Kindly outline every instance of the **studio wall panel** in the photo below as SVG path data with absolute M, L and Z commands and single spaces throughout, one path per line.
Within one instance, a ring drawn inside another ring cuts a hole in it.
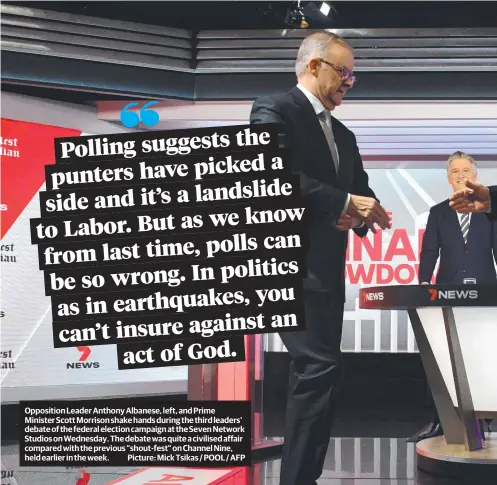
M 136 97 L 217 100 L 253 99 L 259 95 L 280 92 L 295 84 L 294 61 L 300 41 L 312 30 L 290 30 L 284 37 L 281 30 L 231 30 L 194 32 L 186 30 L 22 7 L 2 5 L 2 46 L 3 55 L 2 80 L 6 86 L 13 83 L 29 83 L 36 86 L 54 86 L 100 94 L 122 94 Z M 466 28 L 460 29 L 334 29 L 355 48 L 357 83 L 349 96 L 353 99 L 497 99 L 497 28 Z
M 193 74 L 185 72 L 151 69 L 143 69 L 129 65 L 109 64 L 87 60 L 73 59 L 66 59 L 59 57 L 43 57 L 32 54 L 4 51 L 2 55 L 2 82 L 13 83 L 17 84 L 22 83 L 82 91 L 93 93 L 96 99 L 101 93 L 118 94 L 127 99 L 131 97 L 140 97 L 158 99 L 178 98 L 183 99 L 192 99 L 194 95 L 194 79 Z

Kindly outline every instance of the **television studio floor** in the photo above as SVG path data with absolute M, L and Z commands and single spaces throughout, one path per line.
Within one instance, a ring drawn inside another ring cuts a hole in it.
M 394 419 L 387 422 L 383 420 L 375 422 L 371 416 L 355 428 L 347 425 L 345 418 L 340 421 L 339 431 L 345 435 L 347 428 L 357 435 L 360 428 L 367 437 L 337 437 L 330 440 L 324 471 L 317 485 L 479 485 L 476 481 L 457 481 L 426 474 L 416 468 L 415 444 L 406 442 L 406 437 L 388 437 L 392 430 L 399 429 L 402 433 L 416 431 L 418 422 L 399 421 L 397 427 Z M 184 484 L 193 485 L 279 485 L 279 478 L 280 461 L 277 459 L 254 465 L 251 469 L 238 469 L 229 474 L 226 470 L 216 471 L 169 468 L 150 470 L 137 468 L 97 467 L 87 469 L 89 481 L 81 480 L 82 476 L 79 470 L 57 467 L 19 468 L 19 447 L 16 442 L 4 442 L 1 448 L 2 474 L 1 485 L 180 485 Z M 166 473 L 194 477 L 187 481 L 171 478 L 164 480 L 159 479 Z M 266 415 L 266 419 L 272 423 L 272 431 L 282 426 L 282 420 L 277 418 L 273 419 Z M 383 437 L 374 437 L 375 434 Z

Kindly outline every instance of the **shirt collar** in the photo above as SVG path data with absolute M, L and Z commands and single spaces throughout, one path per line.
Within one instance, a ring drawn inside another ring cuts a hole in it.
M 302 92 L 307 98 L 313 107 L 314 111 L 315 111 L 316 115 L 320 115 L 322 112 L 326 110 L 320 100 L 316 97 L 308 90 L 306 88 L 299 84 L 297 84 L 297 88 L 301 90 Z

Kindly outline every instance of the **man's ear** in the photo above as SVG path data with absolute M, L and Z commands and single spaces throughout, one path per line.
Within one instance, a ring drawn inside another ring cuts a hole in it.
M 321 66 L 321 61 L 318 59 L 311 59 L 311 60 L 308 65 L 309 71 L 315 76 L 317 76 L 319 69 Z

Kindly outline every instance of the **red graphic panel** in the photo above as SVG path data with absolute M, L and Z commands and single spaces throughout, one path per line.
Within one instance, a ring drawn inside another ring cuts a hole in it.
M 187 476 L 174 475 L 168 474 L 164 474 L 160 479 L 147 482 L 145 485 L 164 485 L 167 483 L 176 482 L 174 483 L 182 482 L 190 480 L 191 480 L 195 477 Z
M 195 468 L 171 467 L 146 467 L 135 471 L 123 477 L 108 482 L 106 485 L 250 485 L 246 478 L 246 469 L 240 467 L 233 469 Z
M 55 163 L 54 144 L 54 138 L 79 136 L 83 133 L 79 130 L 5 119 L 1 119 L 1 184 L 0 239 L 2 239 L 44 183 L 44 166 Z
M 76 485 L 88 485 L 90 480 L 91 474 L 88 472 L 84 470 L 80 470 L 81 476 L 76 483 Z

